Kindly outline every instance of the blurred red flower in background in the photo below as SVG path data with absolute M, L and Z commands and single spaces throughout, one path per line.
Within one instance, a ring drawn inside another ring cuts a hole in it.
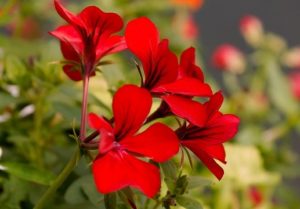
M 212 58 L 212 65 L 218 69 L 228 71 L 234 73 L 242 73 L 245 69 L 245 59 L 243 53 L 238 49 L 234 46 L 230 44 L 223 44 L 216 48 L 213 53 Z
M 253 15 L 246 15 L 240 19 L 240 30 L 246 41 L 251 45 L 256 46 L 262 41 L 263 34 L 264 28 L 263 30 L 263 25 L 260 19 L 257 17 Z
M 199 29 L 193 17 L 191 16 L 189 16 L 184 22 L 182 30 L 183 30 L 182 33 L 183 33 L 183 37 L 189 40 L 193 40 L 197 38 L 199 34 Z
M 290 82 L 291 90 L 296 99 L 300 100 L 300 70 L 296 71 L 290 74 L 289 75 L 288 77 Z
M 257 187 L 253 186 L 249 188 L 249 197 L 252 203 L 255 207 L 259 205 L 263 202 L 263 196 L 261 192 L 262 191 L 259 191 Z

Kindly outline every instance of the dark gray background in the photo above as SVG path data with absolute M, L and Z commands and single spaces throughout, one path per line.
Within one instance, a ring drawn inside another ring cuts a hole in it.
M 287 40 L 289 45 L 300 45 L 300 0 L 206 0 L 203 8 L 195 14 L 200 30 L 201 40 L 205 48 L 206 57 L 211 54 L 212 50 L 218 45 L 225 42 L 233 43 L 242 48 L 247 48 L 239 32 L 239 19 L 246 14 L 253 14 L 257 16 L 262 20 L 267 31 L 272 31 L 282 36 Z

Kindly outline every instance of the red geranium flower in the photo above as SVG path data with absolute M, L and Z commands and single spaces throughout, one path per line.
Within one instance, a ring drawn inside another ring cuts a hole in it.
M 158 96 L 164 100 L 168 105 L 173 113 L 197 125 L 203 125 L 202 117 L 204 113 L 201 109 L 201 104 L 192 100 L 192 96 L 212 96 L 211 88 L 203 82 L 203 76 L 201 71 L 194 63 L 194 49 L 189 49 L 182 54 L 180 66 L 178 62 L 176 55 L 169 50 L 168 45 L 168 40 L 159 41 L 159 34 L 157 28 L 149 19 L 142 17 L 129 22 L 125 31 L 125 37 L 127 45 L 131 52 L 141 60 L 143 67 L 145 78 L 142 86 L 150 91 L 153 95 Z
M 94 114 L 89 115 L 90 126 L 94 129 L 98 130 L 101 135 L 99 147 L 99 154 L 93 163 L 92 167 L 95 181 L 98 189 L 101 193 L 108 193 L 113 192 L 128 186 L 134 187 L 140 190 L 149 197 L 153 197 L 159 190 L 160 186 L 160 177 L 159 168 L 152 164 L 138 159 L 138 157 L 146 157 L 157 162 L 162 162 L 169 159 L 178 152 L 179 146 L 179 141 L 175 133 L 168 127 L 160 123 L 156 123 L 141 133 L 136 134 L 144 122 L 150 110 L 152 103 L 152 97 L 146 90 L 132 85 L 125 85 L 116 92 L 113 101 L 114 123 L 113 127 L 106 121 L 102 118 Z
M 220 181 L 224 173 L 223 169 L 221 168 L 215 160 L 218 160 L 223 163 L 226 163 L 225 158 L 225 151 L 223 145 L 223 143 L 231 139 L 236 134 L 238 130 L 239 120 L 236 116 L 229 114 L 222 114 L 219 109 L 223 101 L 223 95 L 219 92 L 210 98 L 210 100 L 203 105 L 205 109 L 207 114 L 206 121 L 205 125 L 201 127 L 191 124 L 187 126 L 185 125 L 178 129 L 177 132 L 178 136 L 181 140 L 181 144 L 191 150 L 208 168 Z
M 68 22 L 68 25 L 61 26 L 49 33 L 51 34 L 60 40 L 61 48 L 64 58 L 70 62 L 70 64 L 66 64 L 63 68 L 65 73 L 73 80 L 77 81 L 81 80 L 83 74 L 90 76 L 95 74 L 94 68 L 102 57 L 108 54 L 120 51 L 126 48 L 126 46 L 123 36 L 113 35 L 113 34 L 121 30 L 123 26 L 123 22 L 120 16 L 114 13 L 106 13 L 94 6 L 87 7 L 77 15 L 75 15 L 67 10 L 60 4 L 59 0 L 54 1 L 56 10 L 60 16 Z

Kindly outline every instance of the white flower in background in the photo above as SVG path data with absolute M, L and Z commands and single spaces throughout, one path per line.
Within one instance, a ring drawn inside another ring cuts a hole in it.
M 35 106 L 32 104 L 26 106 L 19 112 L 19 116 L 21 117 L 25 117 L 34 113 L 35 109 Z

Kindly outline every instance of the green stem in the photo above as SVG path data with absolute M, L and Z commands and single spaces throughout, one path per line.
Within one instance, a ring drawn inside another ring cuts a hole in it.
M 66 179 L 70 174 L 76 166 L 78 161 L 80 157 L 80 151 L 77 147 L 75 151 L 67 165 L 66 165 L 62 171 L 53 182 L 47 190 L 39 200 L 33 209 L 43 209 L 48 202 L 55 193 L 58 188 L 63 184 Z
M 87 74 L 85 74 L 83 80 L 83 89 L 82 100 L 81 117 L 80 135 L 80 140 L 84 140 L 85 139 L 86 129 L 87 110 L 88 98 L 89 79 L 89 75 Z
M 237 75 L 229 73 L 225 73 L 223 77 L 224 82 L 226 86 L 228 89 L 229 93 L 233 95 L 242 90 L 238 79 Z

